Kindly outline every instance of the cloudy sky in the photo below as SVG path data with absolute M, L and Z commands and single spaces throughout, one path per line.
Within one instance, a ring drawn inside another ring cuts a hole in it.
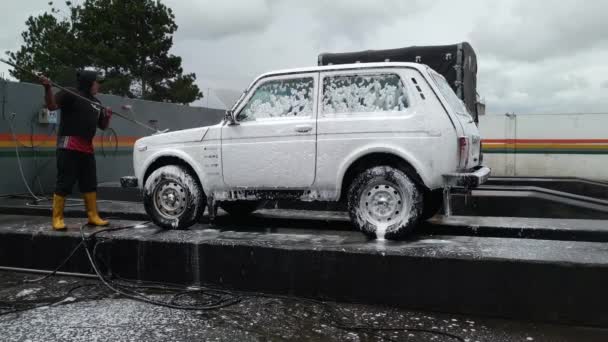
M 479 68 L 478 91 L 485 100 L 489 114 L 518 113 L 557 113 L 608 112 L 608 4 L 607 0 L 582 1 L 518 0 L 488 1 L 483 0 L 441 1 L 410 0 L 164 0 L 174 10 L 179 28 L 175 36 L 173 52 L 183 57 L 185 71 L 197 73 L 199 86 L 206 92 L 211 87 L 213 95 L 208 97 L 210 106 L 220 107 L 225 89 L 241 91 L 258 74 L 275 69 L 315 65 L 319 52 L 340 52 L 367 49 L 393 48 L 417 45 L 449 44 L 468 40 L 477 51 Z M 46 1 L 34 0 L 0 2 L 0 51 L 17 49 L 20 43 L 19 35 L 28 15 L 40 13 L 47 9 Z M 0 72 L 6 72 L 6 66 L 0 64 Z

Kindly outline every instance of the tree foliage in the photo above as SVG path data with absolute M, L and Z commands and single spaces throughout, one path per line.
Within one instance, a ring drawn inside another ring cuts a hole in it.
M 66 3 L 67 12 L 55 8 L 53 2 L 49 2 L 50 10 L 36 17 L 30 16 L 26 22 L 27 28 L 22 34 L 23 44 L 17 52 L 6 52 L 12 62 L 30 69 L 39 71 L 57 82 L 72 83 L 76 69 L 91 68 L 104 72 L 106 80 L 102 89 L 106 93 L 144 99 L 187 104 L 201 98 L 203 94 L 195 83 L 196 77 L 194 73 L 184 74 L 181 58 L 169 53 L 173 43 L 173 35 L 177 29 L 173 11 L 159 1 L 147 0 L 85 0 L 81 5 L 75 5 L 68 1 Z M 33 81 L 33 77 L 18 70 L 12 70 L 10 75 L 22 81 Z

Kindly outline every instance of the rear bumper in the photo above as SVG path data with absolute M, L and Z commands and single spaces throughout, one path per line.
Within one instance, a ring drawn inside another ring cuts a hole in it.
M 489 167 L 484 166 L 480 166 L 468 172 L 458 173 L 451 173 L 443 175 L 443 178 L 445 186 L 454 187 L 474 188 L 486 182 L 490 176 L 491 170 Z
M 138 187 L 138 178 L 134 176 L 125 176 L 120 178 L 120 183 L 122 188 L 133 188 Z

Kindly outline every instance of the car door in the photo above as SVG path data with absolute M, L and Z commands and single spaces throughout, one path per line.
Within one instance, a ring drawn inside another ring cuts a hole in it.
M 335 175 L 344 158 L 356 152 L 365 150 L 369 147 L 373 149 L 379 143 L 385 146 L 408 146 L 408 148 L 415 148 L 424 141 L 419 138 L 425 129 L 424 116 L 418 114 L 410 108 L 411 99 L 398 69 L 363 69 L 348 71 L 334 71 L 322 73 L 320 82 L 322 89 L 320 96 L 320 105 L 318 123 L 318 175 L 317 182 L 324 186 L 337 181 L 325 179 L 325 175 Z
M 309 187 L 313 184 L 315 177 L 316 149 L 316 90 L 318 86 L 318 73 L 305 73 L 262 78 L 250 92 L 248 96 L 234 112 L 237 124 L 222 126 L 222 154 L 224 183 L 231 188 L 268 189 L 300 189 Z

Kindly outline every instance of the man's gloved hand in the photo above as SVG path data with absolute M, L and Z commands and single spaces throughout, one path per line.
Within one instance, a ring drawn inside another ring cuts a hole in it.
M 99 121 L 98 124 L 100 129 L 104 130 L 108 127 L 113 113 L 111 108 L 110 107 L 106 107 L 101 110 L 101 116 Z
M 39 80 L 40 82 L 46 89 L 51 88 L 51 82 L 47 77 L 43 76 L 39 76 Z

